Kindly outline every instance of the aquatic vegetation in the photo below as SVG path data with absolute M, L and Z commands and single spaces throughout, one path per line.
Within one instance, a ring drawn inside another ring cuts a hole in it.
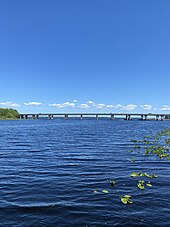
M 143 138 L 147 138 L 149 137 L 150 140 L 145 140 L 147 139 L 141 140 L 131 140 L 131 142 L 134 142 L 134 150 L 132 149 L 131 148 L 130 152 L 134 152 L 137 149 L 143 151 L 144 151 L 144 155 L 147 156 L 151 155 L 155 155 L 162 159 L 162 158 L 166 158 L 166 159 L 170 160 L 170 154 L 168 153 L 170 149 L 168 145 L 170 145 L 170 138 L 163 138 L 161 137 L 170 136 L 170 129 L 166 129 L 161 132 L 157 133 L 156 135 L 151 137 L 151 136 L 146 136 Z M 143 147 L 136 144 L 137 142 L 142 144 L 145 146 Z M 138 154 L 140 154 L 139 150 L 137 153 Z M 132 161 L 133 163 L 133 160 Z
M 166 146 L 164 147 L 166 151 L 169 151 L 169 146 Z M 170 141 L 170 139 L 168 143 L 167 141 L 168 144 Z M 166 141 L 165 140 L 165 142 L 166 142 Z
M 165 138 L 165 143 L 170 145 L 170 138 L 166 139 Z
M 105 194 L 109 193 L 109 191 L 105 189 L 104 189 L 100 191 L 97 190 L 99 189 L 95 189 L 93 192 L 96 194 L 100 194 L 102 192 L 103 193 L 107 193 Z
M 164 138 L 170 136 L 170 129 L 167 129 L 160 132 L 155 135 L 153 135 L 151 131 L 149 136 L 145 135 L 143 140 L 131 140 L 129 141 L 134 143 L 133 149 L 130 150 L 131 153 L 134 152 L 137 154 L 142 154 L 142 152 L 145 156 L 154 155 L 158 156 L 160 159 L 167 158 L 165 159 L 170 160 L 170 155 L 169 150 L 170 152 L 170 147 L 167 145 L 170 145 L 170 138 Z M 157 175 L 155 174 L 149 174 L 145 172 L 132 172 L 130 175 L 130 177 L 137 178 L 143 177 L 150 178 L 157 178 Z M 145 180 L 138 180 L 137 186 L 140 190 L 144 190 L 146 186 L 147 187 L 152 187 L 152 185 L 149 181 L 147 182 L 143 181 Z M 128 196 L 122 196 L 121 199 L 122 203 L 127 204 L 130 197 Z M 134 162 L 135 160 L 135 158 L 133 158 L 129 161 Z M 136 144 L 138 143 L 142 144 L 145 146 L 140 146 Z M 140 150 L 140 153 L 138 150 L 136 153 L 136 149 Z
M 143 143 L 146 144 L 151 144 L 152 142 L 147 140 L 143 140 Z
M 117 181 L 112 180 L 108 181 L 110 182 L 111 186 L 114 186 L 116 182 Z
M 146 177 L 151 178 L 157 178 L 157 175 L 155 174 L 148 175 L 147 173 L 144 173 Z
M 152 187 L 152 184 L 149 182 L 145 183 L 145 181 L 141 180 L 139 180 L 137 185 L 139 189 L 144 190 L 145 189 L 145 185 L 149 187 Z
M 132 197 L 129 195 L 125 195 L 121 197 L 121 200 L 123 204 L 132 204 L 133 202 L 130 198 Z
M 104 189 L 101 191 L 104 193 L 109 193 L 108 190 Z
M 135 144 L 134 145 L 135 150 L 136 149 L 140 149 L 140 146 L 139 146 Z
M 154 142 L 158 142 L 159 138 L 158 136 L 154 136 Z
M 139 175 L 139 173 L 133 172 L 135 173 L 131 173 L 130 176 L 133 177 L 138 177 Z
M 158 136 L 170 136 L 170 129 L 168 128 L 164 130 L 159 133 L 158 132 Z
M 157 175 L 156 174 L 152 174 L 150 175 L 146 173 L 136 172 L 134 172 L 129 175 L 132 177 L 144 177 L 153 178 L 157 178 Z
M 162 158 L 164 157 L 169 158 L 170 156 L 167 152 L 169 151 L 169 147 L 160 145 L 155 145 L 145 148 L 145 155 L 152 154 L 154 154 L 159 157 Z
M 130 142 L 137 143 L 139 141 L 135 140 L 130 140 Z
M 151 187 L 152 187 L 152 185 L 149 181 L 147 184 L 146 182 L 146 186 Z
M 166 136 L 170 136 L 170 129 L 166 130 L 164 132 L 165 137 Z
M 143 181 L 138 181 L 138 184 L 137 185 L 139 189 L 144 190 L 145 186 L 145 181 L 141 180 Z
M 143 140 L 130 140 L 132 141 L 129 141 L 134 143 L 133 147 L 130 151 L 131 153 L 134 152 L 133 155 L 142 154 L 149 157 L 151 155 L 155 155 L 159 157 L 160 159 L 165 158 L 170 161 L 170 152 L 169 154 L 170 149 L 169 144 L 170 146 L 170 138 L 167 138 L 167 136 L 170 136 L 170 129 L 167 129 L 155 135 L 156 136 L 151 135 L 149 136 L 145 136 Z M 147 188 L 148 187 L 152 188 L 152 185 L 150 181 L 146 181 L 139 179 L 144 177 L 153 179 L 159 177 L 155 174 L 149 174 L 145 172 L 132 172 L 130 175 L 131 178 L 138 178 L 137 184 L 137 188 L 141 190 L 143 190 Z M 131 195 L 125 195 L 120 197 L 122 203 L 125 204 L 132 204 L 133 202 L 131 199 Z M 94 190 L 94 193 L 100 193 L 100 192 L 108 194 L 110 192 L 106 189 L 104 189 L 99 192 L 96 190 Z M 108 181 L 112 187 L 115 186 L 116 182 L 115 180 L 108 180 Z M 130 159 L 126 159 L 131 162 L 135 162 L 136 158 L 136 155 L 135 158 L 133 157 Z M 137 145 L 140 143 L 141 146 Z M 122 184 L 123 186 L 126 184 Z

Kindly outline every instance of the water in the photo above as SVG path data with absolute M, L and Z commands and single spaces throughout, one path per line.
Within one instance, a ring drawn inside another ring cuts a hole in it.
M 119 120 L 115 121 L 107 120 L 66 120 L 58 119 L 56 120 L 44 120 L 0 121 L 0 226 L 138 226 L 170 226 L 170 161 L 162 160 L 156 157 L 147 157 L 129 152 L 133 145 L 130 139 L 142 139 L 150 130 L 157 132 L 170 127 L 170 121 L 124 121 Z M 142 191 L 136 188 L 136 184 L 137 180 L 128 176 L 134 171 L 138 171 L 157 174 L 159 178 L 149 179 L 154 186 Z M 132 195 L 133 205 L 125 205 L 121 203 L 120 198 L 123 194 L 128 194 Z M 108 181 L 112 179 L 116 180 L 116 184 L 112 189 Z M 128 160 L 132 158 L 137 160 L 133 163 Z M 109 190 L 108 194 L 102 192 L 103 189 Z M 93 193 L 96 189 L 98 193 Z

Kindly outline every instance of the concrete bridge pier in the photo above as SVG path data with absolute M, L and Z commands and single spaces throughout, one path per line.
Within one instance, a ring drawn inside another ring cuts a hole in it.
M 98 121 L 98 114 L 96 114 L 96 118 Z
M 68 114 L 65 114 L 64 119 L 68 120 L 66 119 L 68 119 Z
M 25 115 L 21 115 L 21 118 L 19 119 L 25 119 Z
M 35 114 L 34 116 L 33 114 L 33 119 L 39 119 L 39 115 Z
M 111 120 L 114 120 L 114 114 L 111 114 Z
M 159 115 L 156 115 L 156 119 L 158 122 L 159 118 Z
M 37 119 L 37 115 L 35 114 L 33 115 L 32 116 L 33 119 Z
M 161 116 L 161 120 L 162 122 L 165 118 L 165 116 L 164 115 L 159 115 Z
M 131 120 L 131 115 L 126 114 L 126 116 L 125 120 Z
M 81 113 L 80 118 L 81 119 L 83 119 L 83 115 Z
M 53 115 L 49 114 L 51 115 L 48 115 L 48 119 L 52 120 L 53 119 Z
M 145 119 L 144 117 L 144 120 L 147 120 L 147 115 L 144 115 Z
M 144 120 L 144 115 L 141 115 L 141 120 Z
M 25 119 L 25 115 L 21 115 L 21 119 Z

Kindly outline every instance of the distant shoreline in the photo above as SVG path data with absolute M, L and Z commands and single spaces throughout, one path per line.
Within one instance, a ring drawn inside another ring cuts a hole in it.
M 0 108 L 0 120 L 13 120 L 18 119 L 19 113 L 17 110 L 13 109 L 9 108 L 11 109 L 5 108 Z
M 0 118 L 0 120 L 20 120 L 17 118 Z

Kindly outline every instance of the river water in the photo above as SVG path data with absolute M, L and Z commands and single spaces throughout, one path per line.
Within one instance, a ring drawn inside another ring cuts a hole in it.
M 166 128 L 170 127 L 170 121 L 140 121 L 134 120 L 130 121 L 105 119 L 101 120 L 55 119 L 57 120 L 32 120 L 0 121 L 0 226 L 116 226 L 170 226 L 170 161 L 164 160 L 154 156 L 148 157 L 130 151 L 133 147 L 132 139 L 143 139 L 151 130 L 156 133 Z M 157 178 L 149 179 L 153 186 L 142 190 L 138 189 L 136 185 L 137 180 L 130 177 L 130 173 L 139 171 L 158 175 Z M 129 205 L 125 205 L 121 202 L 120 196 L 127 194 L 132 196 L 133 204 Z M 115 186 L 111 187 L 109 180 L 116 180 Z M 103 193 L 102 190 L 107 190 L 109 193 Z M 135 157 L 135 162 L 129 161 Z

